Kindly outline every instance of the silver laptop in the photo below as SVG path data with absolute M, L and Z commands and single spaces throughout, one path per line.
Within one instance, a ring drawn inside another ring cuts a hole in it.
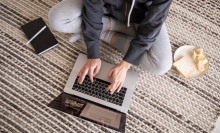
M 77 96 L 88 100 L 108 107 L 119 111 L 125 113 L 127 113 L 129 108 L 130 103 L 134 90 L 135 92 L 135 87 L 137 79 L 139 74 L 137 72 L 130 70 L 128 70 L 125 81 L 122 88 L 118 94 L 116 91 L 111 95 L 110 92 L 105 90 L 110 83 L 108 79 L 108 74 L 111 69 L 115 65 L 105 62 L 106 61 L 101 61 L 101 67 L 99 72 L 94 78 L 94 83 L 92 83 L 89 79 L 88 74 L 86 77 L 81 86 L 80 83 L 79 85 L 77 75 L 80 70 L 86 62 L 87 60 L 87 55 L 83 54 L 79 54 L 79 55 L 72 70 L 65 87 L 64 90 L 65 93 L 72 94 Z

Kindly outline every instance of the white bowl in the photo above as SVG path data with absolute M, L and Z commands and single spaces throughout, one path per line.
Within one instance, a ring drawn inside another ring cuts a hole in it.
M 178 60 L 184 56 L 188 59 L 187 60 L 196 66 L 197 62 L 198 62 L 197 59 L 192 59 L 193 51 L 197 50 L 198 48 L 194 46 L 186 45 L 187 46 L 182 46 L 178 48 L 175 52 L 174 57 L 174 61 L 177 61 Z M 188 78 L 197 78 L 203 76 L 208 71 L 209 65 L 209 60 L 208 63 L 207 62 L 204 66 L 205 70 L 202 72 L 201 72 L 196 69 Z M 208 60 L 207 56 L 206 56 L 204 52 L 204 55 L 207 59 Z

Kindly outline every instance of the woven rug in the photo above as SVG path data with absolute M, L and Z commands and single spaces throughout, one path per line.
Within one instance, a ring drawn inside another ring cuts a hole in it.
M 19 27 L 39 17 L 43 17 L 48 25 L 48 18 L 47 16 L 49 9 L 60 1 L 54 0 L 0 0 L 0 87 L 1 88 L 0 95 L 0 132 L 51 132 L 96 132 L 114 132 L 113 130 L 98 125 L 66 114 L 52 109 L 46 106 L 50 102 L 62 92 L 72 68 L 79 53 L 86 53 L 85 43 L 82 40 L 75 43 L 69 43 L 68 40 L 71 34 L 60 33 L 51 29 L 59 42 L 58 46 L 39 56 L 35 54 L 30 44 L 26 45 L 27 39 Z M 203 48 L 209 59 L 210 66 L 207 74 L 202 77 L 194 79 L 183 79 L 174 68 L 162 76 L 156 76 L 151 74 L 136 66 L 130 68 L 140 73 L 135 92 L 132 98 L 131 104 L 128 112 L 126 126 L 126 132 L 166 132 L 177 133 L 182 132 L 186 133 L 193 132 L 201 132 L 205 133 L 210 132 L 214 125 L 218 110 L 220 110 L 220 57 L 219 53 L 220 49 L 220 2 L 216 0 L 203 1 L 199 0 L 174 0 L 171 6 L 170 12 L 166 22 L 167 29 L 169 34 L 173 53 L 181 46 L 190 45 Z M 101 43 L 101 59 L 115 64 L 119 63 L 123 56 L 119 51 L 105 43 Z

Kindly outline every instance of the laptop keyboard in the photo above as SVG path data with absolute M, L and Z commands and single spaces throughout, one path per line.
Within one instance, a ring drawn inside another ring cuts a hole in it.
M 111 83 L 94 77 L 93 79 L 93 83 L 91 83 L 91 82 L 88 75 L 87 74 L 82 84 L 79 84 L 78 81 L 79 77 L 77 77 L 73 86 L 72 89 L 79 92 L 95 97 L 103 100 L 117 105 L 122 106 L 122 105 L 125 95 L 127 88 L 123 87 L 121 89 L 117 94 L 116 90 L 113 94 L 110 94 L 110 91 L 106 91 L 106 89 Z

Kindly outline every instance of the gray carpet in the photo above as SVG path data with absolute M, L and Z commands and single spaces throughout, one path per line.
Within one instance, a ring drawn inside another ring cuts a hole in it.
M 48 25 L 48 20 L 47 15 L 50 8 L 60 1 L 55 0 L 51 1 L 47 0 L 0 0 L 0 87 L 0 104 L 0 132 L 60 132 L 115 132 L 109 129 L 75 117 L 59 112 L 47 107 L 47 104 L 62 92 L 71 70 L 79 53 L 86 53 L 86 48 L 84 42 L 78 40 L 75 44 L 68 43 L 69 34 L 60 33 L 52 30 L 60 44 L 51 50 L 39 56 L 35 54 L 30 44 L 25 46 L 27 39 L 19 27 L 39 17 L 43 17 Z M 208 57 L 210 66 L 207 74 L 202 77 L 195 79 L 183 79 L 174 68 L 162 76 L 158 76 L 152 75 L 137 66 L 132 66 L 131 69 L 140 73 L 140 75 L 127 117 L 126 128 L 126 132 L 168 132 L 177 133 L 182 132 L 186 133 L 193 132 L 210 132 L 214 125 L 218 110 L 220 110 L 220 57 L 219 53 L 220 49 L 220 2 L 216 0 L 203 1 L 199 0 L 174 0 L 168 17 L 166 23 L 172 46 L 173 54 L 179 46 L 187 45 L 191 45 L 202 48 Z M 121 53 L 107 44 L 101 43 L 101 59 L 115 64 L 120 62 L 123 56 Z

